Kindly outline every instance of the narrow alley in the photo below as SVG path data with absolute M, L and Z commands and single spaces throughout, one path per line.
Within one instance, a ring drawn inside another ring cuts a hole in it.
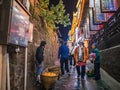
M 0 0 L 0 90 L 120 90 L 120 0 Z

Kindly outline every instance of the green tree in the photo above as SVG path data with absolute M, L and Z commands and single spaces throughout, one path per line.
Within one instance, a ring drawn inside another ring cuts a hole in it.
M 39 2 L 37 6 L 35 7 L 39 10 L 37 12 L 39 16 L 41 16 L 47 24 L 48 26 L 54 29 L 59 28 L 55 26 L 57 25 L 55 24 L 61 24 L 65 26 L 63 27 L 65 27 L 71 24 L 70 22 L 69 15 L 70 14 L 65 14 L 65 8 L 62 0 L 60 0 L 58 4 L 57 5 L 53 5 L 49 7 L 49 0 L 39 0 Z

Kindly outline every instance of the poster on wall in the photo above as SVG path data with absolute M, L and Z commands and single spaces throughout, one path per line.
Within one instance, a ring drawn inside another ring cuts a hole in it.
M 25 47 L 28 45 L 28 40 L 27 35 L 28 37 L 27 33 L 28 34 L 30 22 L 29 21 L 26 17 L 26 16 L 22 14 L 22 13 L 17 7 L 13 6 L 12 16 L 11 25 L 10 32 L 9 43 L 12 44 L 13 44 Z
M 96 24 L 102 24 L 106 21 L 105 16 L 106 13 L 101 13 L 100 4 L 100 0 L 94 0 L 94 3 L 93 14 L 94 19 L 93 23 Z
M 114 1 L 115 0 L 100 0 L 101 10 L 101 12 L 105 13 L 110 12 L 115 12 L 116 6 L 115 8 Z
M 99 25 L 94 25 L 93 22 L 93 15 L 92 8 L 90 8 L 89 11 L 89 26 L 91 31 L 94 31 L 99 30 Z

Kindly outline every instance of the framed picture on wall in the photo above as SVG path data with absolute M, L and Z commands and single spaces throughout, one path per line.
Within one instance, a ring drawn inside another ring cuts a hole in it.
M 90 8 L 89 11 L 89 27 L 91 31 L 98 31 L 99 29 L 99 25 L 97 25 L 93 24 L 93 10 L 92 12 L 93 8 Z
M 92 11 L 93 11 L 93 18 L 94 16 L 93 20 L 94 18 L 93 23 L 96 24 L 104 24 L 102 23 L 106 22 L 105 15 L 107 13 L 101 13 L 100 4 L 100 0 L 94 0 L 94 7 Z
M 93 16 L 93 23 L 96 25 L 104 24 L 106 21 L 106 17 L 105 19 L 106 13 L 102 13 L 98 12 L 98 10 L 94 8 L 93 10 L 92 8 Z
M 114 5 L 114 0 L 100 0 L 100 2 L 101 12 L 106 13 L 115 12 L 116 10 L 115 3 Z

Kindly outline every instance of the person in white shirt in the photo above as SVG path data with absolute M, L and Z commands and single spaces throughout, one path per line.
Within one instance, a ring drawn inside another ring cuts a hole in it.
M 72 44 L 72 48 L 70 50 L 70 57 L 69 55 L 70 62 L 70 66 L 73 66 L 71 65 L 75 66 L 76 65 L 74 57 L 74 53 L 76 46 L 73 46 Z

